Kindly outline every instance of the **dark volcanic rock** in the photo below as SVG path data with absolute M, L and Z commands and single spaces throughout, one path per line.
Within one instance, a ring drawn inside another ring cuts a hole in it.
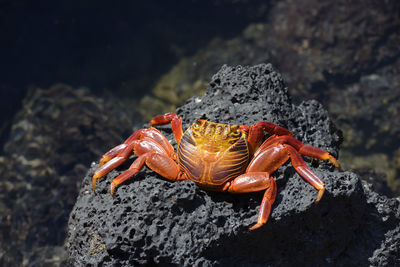
M 127 114 L 117 108 L 120 104 L 113 99 L 103 99 L 90 94 L 89 89 L 74 89 L 64 84 L 57 84 L 48 89 L 33 88 L 23 102 L 23 107 L 13 119 L 10 139 L 5 143 L 4 152 L 0 157 L 0 266 L 20 266 L 30 264 L 30 266 L 42 266 L 47 263 L 52 266 L 59 265 L 68 256 L 64 247 L 68 217 L 80 188 L 80 177 L 86 173 L 91 159 L 102 155 L 108 144 L 121 142 L 121 135 L 131 132 L 131 122 Z
M 329 163 L 306 159 L 308 164 L 326 184 L 326 193 L 319 204 L 315 205 L 316 190 L 296 173 L 290 163 L 283 166 L 273 174 L 278 183 L 278 193 L 269 222 L 257 231 L 249 232 L 248 227 L 256 222 L 263 192 L 237 195 L 218 192 L 203 191 L 190 181 L 173 183 L 166 181 L 146 168 L 129 182 L 119 187 L 113 199 L 108 192 L 111 180 L 126 169 L 133 159 L 128 163 L 113 171 L 98 183 L 96 196 L 91 190 L 91 177 L 98 164 L 93 164 L 84 180 L 77 202 L 70 216 L 68 241 L 69 261 L 71 265 L 99 264 L 103 266 L 128 265 L 234 265 L 282 265 L 299 264 L 318 265 L 351 264 L 374 265 L 399 263 L 399 201 L 380 196 L 370 191 L 367 184 L 363 186 L 355 173 L 337 171 Z M 297 106 L 292 104 L 280 75 L 269 65 L 262 64 L 254 67 L 224 67 L 213 77 L 206 95 L 202 98 L 193 98 L 176 111 L 183 117 L 185 129 L 197 117 L 219 122 L 252 124 L 261 120 L 268 120 L 292 130 L 295 136 L 305 143 L 325 149 L 337 156 L 340 139 L 340 133 L 331 122 L 326 112 L 317 101 L 306 101 Z M 160 127 L 169 140 L 173 139 L 169 126 Z

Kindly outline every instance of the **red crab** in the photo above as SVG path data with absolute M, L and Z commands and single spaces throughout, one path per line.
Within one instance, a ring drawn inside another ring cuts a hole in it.
M 257 223 L 248 229 L 250 230 L 257 229 L 266 223 L 271 211 L 271 207 L 275 200 L 277 189 L 276 183 L 271 174 L 290 159 L 294 168 L 301 176 L 319 191 L 315 202 L 319 201 L 324 194 L 325 186 L 318 176 L 307 167 L 301 155 L 329 161 L 339 168 L 337 160 L 326 151 L 304 144 L 292 136 L 290 131 L 270 122 L 262 121 L 251 126 L 243 125 L 230 125 L 211 122 L 201 119 L 196 120 L 183 134 L 182 125 L 182 119 L 172 112 L 153 118 L 150 123 L 151 127 L 147 129 L 141 129 L 133 133 L 124 143 L 117 146 L 104 154 L 100 162 L 100 167 L 96 170 L 92 179 L 92 185 L 94 192 L 97 180 L 107 174 L 125 161 L 134 153 L 137 157 L 130 167 L 111 182 L 111 195 L 113 195 L 116 187 L 139 172 L 145 165 L 165 178 L 171 181 L 190 180 L 206 190 L 225 191 L 236 193 L 244 193 L 265 190 L 260 209 Z M 168 124 L 170 122 L 177 145 L 177 152 L 160 131 L 151 126 Z M 265 132 L 271 133 L 270 137 L 263 142 Z

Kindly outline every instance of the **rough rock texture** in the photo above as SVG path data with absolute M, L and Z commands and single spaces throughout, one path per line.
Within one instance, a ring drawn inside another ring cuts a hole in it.
M 355 173 L 336 171 L 329 163 L 306 159 L 308 164 L 326 184 L 326 193 L 319 204 L 315 205 L 316 190 L 296 173 L 290 163 L 283 166 L 273 174 L 278 183 L 278 193 L 269 222 L 263 227 L 250 233 L 246 228 L 256 222 L 262 192 L 236 195 L 201 190 L 191 181 L 172 183 L 165 180 L 146 168 L 129 182 L 119 187 L 113 199 L 109 193 L 110 180 L 129 167 L 131 160 L 98 182 L 96 196 L 91 190 L 91 177 L 98 164 L 93 164 L 83 181 L 81 192 L 70 216 L 67 244 L 70 264 L 79 266 L 89 264 L 106 266 L 151 265 L 193 265 L 197 266 L 300 265 L 390 265 L 399 264 L 400 224 L 399 226 L 400 206 L 398 199 L 389 199 L 372 192 L 367 184 L 362 184 Z M 206 95 L 202 98 L 193 98 L 176 111 L 183 117 L 185 129 L 196 118 L 200 117 L 219 122 L 251 124 L 261 120 L 267 120 L 291 129 L 296 137 L 306 143 L 329 151 L 336 157 L 341 135 L 331 122 L 326 112 L 317 101 L 308 101 L 296 106 L 291 103 L 281 77 L 270 65 L 263 64 L 252 67 L 224 67 L 213 77 Z M 173 139 L 170 128 L 160 127 L 169 140 Z
M 112 99 L 105 100 L 94 96 L 86 89 L 74 89 L 64 84 L 57 84 L 48 89 L 33 88 L 23 102 L 23 107 L 13 119 L 11 134 L 4 148 L 4 154 L 0 156 L 0 266 L 47 265 L 55 266 L 66 259 L 67 254 L 63 245 L 65 240 L 67 221 L 80 187 L 80 177 L 86 173 L 91 159 L 100 156 L 110 143 L 116 144 L 122 141 L 121 135 L 128 134 L 131 130 L 131 121 L 127 116 Z
M 341 153 L 342 164 L 346 168 L 373 168 L 376 172 L 387 174 L 388 184 L 400 196 L 400 151 L 398 143 L 400 136 L 400 122 L 398 118 L 400 111 L 400 45 L 400 2 L 396 0 L 374 1 L 375 0 L 355 1 L 282 0 L 274 2 L 269 10 L 268 21 L 249 25 L 241 34 L 229 40 L 215 39 L 192 56 L 183 59 L 158 81 L 153 90 L 152 96 L 146 96 L 142 101 L 142 106 L 146 107 L 151 103 L 156 103 L 154 110 L 142 109 L 144 115 L 151 116 L 162 111 L 172 111 L 171 107 L 182 105 L 189 95 L 198 95 L 202 93 L 210 76 L 217 71 L 222 64 L 237 65 L 253 65 L 265 62 L 272 62 L 281 72 L 289 88 L 291 95 L 301 100 L 308 99 L 318 99 L 324 104 L 344 134 L 343 148 L 348 153 Z M 355 156 L 360 159 L 354 161 Z

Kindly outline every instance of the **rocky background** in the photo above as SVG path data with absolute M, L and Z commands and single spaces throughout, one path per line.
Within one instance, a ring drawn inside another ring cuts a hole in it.
M 109 99 L 108 101 L 92 96 L 86 88 L 74 89 L 61 83 L 48 89 L 38 89 L 30 91 L 23 103 L 23 109 L 15 116 L 9 139 L 4 148 L 4 155 L 0 157 L 0 174 L 2 178 L 0 185 L 0 230 L 1 258 L 0 263 L 16 263 L 21 259 L 25 260 L 19 264 L 26 264 L 30 265 L 47 263 L 49 266 L 62 262 L 66 257 L 63 245 L 65 238 L 65 230 L 68 216 L 74 204 L 81 181 L 78 177 L 85 174 L 89 165 L 93 158 L 105 151 L 110 143 L 116 144 L 120 142 L 120 136 L 129 134 L 131 130 L 132 120 L 119 108 L 116 100 Z
M 108 6 L 98 1 L 98 8 L 93 9 L 67 1 L 63 2 L 43 1 L 37 5 L 22 1 L 1 0 L 0 25 L 3 40 L 0 44 L 0 111 L 0 141 L 2 148 L 0 159 L 0 265 L 64 265 L 67 255 L 64 245 L 68 216 L 80 189 L 81 179 L 92 161 L 98 160 L 102 153 L 122 140 L 152 115 L 174 110 L 192 96 L 204 93 L 210 79 L 223 65 L 252 65 L 269 61 L 282 73 L 294 105 L 308 99 L 318 99 L 328 111 L 331 118 L 342 132 L 344 137 L 339 160 L 346 169 L 351 169 L 370 184 L 372 190 L 390 197 L 399 195 L 399 174 L 400 164 L 398 115 L 399 111 L 399 56 L 400 10 L 398 1 L 317 1 L 313 0 L 253 1 L 193 1 L 177 4 L 171 1 L 163 4 L 152 2 Z M 81 89 L 82 84 L 91 89 Z

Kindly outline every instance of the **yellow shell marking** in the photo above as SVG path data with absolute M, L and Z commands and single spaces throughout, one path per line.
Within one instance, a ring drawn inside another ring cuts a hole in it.
M 203 186 L 214 186 L 221 185 L 226 181 L 238 176 L 243 173 L 248 163 L 249 157 L 249 151 L 247 143 L 247 137 L 245 132 L 240 130 L 238 126 L 232 125 L 221 124 L 199 119 L 189 128 L 185 132 L 178 147 L 178 156 L 180 167 L 187 173 L 188 178 Z
M 199 119 L 191 126 L 192 133 L 197 146 L 202 150 L 215 153 L 216 152 L 223 152 L 227 149 L 233 144 L 240 138 L 242 134 L 239 130 L 239 127 L 236 125 L 230 125 L 222 124 L 211 122 L 205 120 Z

